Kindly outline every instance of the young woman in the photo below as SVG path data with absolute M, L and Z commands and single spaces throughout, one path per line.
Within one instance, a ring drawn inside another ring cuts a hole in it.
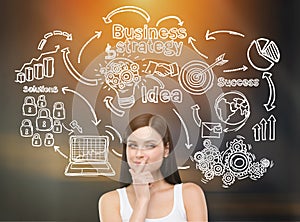
M 169 129 L 166 122 L 162 117 L 150 114 L 143 114 L 133 119 L 130 123 L 125 133 L 126 140 L 123 145 L 123 152 L 120 181 L 124 183 L 124 187 L 107 193 L 102 196 L 99 201 L 100 222 L 119 222 L 123 221 L 134 222 L 171 222 L 194 221 L 200 222 L 208 220 L 206 203 L 204 194 L 202 190 L 198 185 L 191 183 L 182 183 L 177 169 L 176 160 L 174 154 L 172 141 Z

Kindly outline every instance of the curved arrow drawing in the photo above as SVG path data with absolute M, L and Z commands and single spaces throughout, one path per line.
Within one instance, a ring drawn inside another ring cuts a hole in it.
M 186 124 L 185 123 L 179 113 L 174 109 L 173 110 L 180 120 L 184 129 L 186 136 L 187 142 L 185 144 L 186 148 L 189 149 L 190 149 L 193 144 L 190 144 L 189 137 L 189 135 Z
M 148 13 L 145 10 L 135 6 L 122 6 L 112 11 L 105 17 L 103 17 L 104 22 L 107 24 L 111 23 L 112 22 L 111 17 L 115 15 L 116 14 L 124 12 L 134 12 L 141 15 L 143 17 L 144 17 L 148 24 L 150 20 L 150 17 Z
M 68 159 L 68 156 L 63 153 L 60 151 L 60 147 L 55 145 L 54 147 L 53 147 L 55 152 L 57 152 L 62 156 L 67 159 Z
M 119 139 L 120 143 L 122 143 L 122 139 L 121 135 L 114 127 L 107 125 L 105 127 L 112 129 L 117 135 Z
M 199 105 L 197 104 L 193 105 L 191 108 L 193 111 L 193 118 L 195 122 L 198 127 L 201 127 L 201 123 L 202 121 L 200 117 L 199 116 L 199 112 L 198 112 L 200 109 Z
M 120 110 L 115 107 L 114 106 L 112 103 L 113 97 L 109 96 L 107 96 L 104 98 L 104 102 L 107 108 L 116 115 L 121 117 L 126 113 L 122 110 Z
M 75 130 L 67 128 L 63 122 L 62 125 L 64 128 L 64 129 L 68 131 L 70 133 L 67 135 L 70 135 L 75 132 L 73 131 Z
M 212 32 L 211 33 L 208 29 L 205 36 L 206 40 L 216 40 L 216 38 L 211 35 L 214 35 L 220 33 L 224 33 L 232 35 L 236 35 L 238 36 L 245 37 L 245 35 L 238 32 L 226 30 L 221 30 Z
M 275 91 L 275 87 L 274 83 L 271 78 L 272 76 L 272 74 L 267 72 L 264 72 L 262 76 L 262 79 L 265 79 L 266 77 L 269 87 L 269 98 L 267 103 L 265 104 L 264 105 L 267 111 L 268 112 L 275 108 L 276 106 L 274 105 L 276 97 Z
M 91 105 L 85 97 L 84 97 L 79 93 L 73 90 L 68 88 L 69 87 L 63 87 L 62 90 L 63 94 L 66 94 L 66 92 L 71 92 L 75 94 L 81 98 L 81 99 L 85 101 L 85 102 L 88 106 L 89 107 L 91 112 L 93 116 L 93 120 L 91 120 L 94 124 L 96 127 L 101 121 L 101 120 L 97 118 L 95 111 Z
M 101 36 L 102 32 L 100 31 L 95 31 L 96 34 L 91 37 L 83 46 L 80 51 L 78 57 L 78 63 L 80 63 L 82 53 L 85 48 L 92 40 L 97 38 L 98 40 Z
M 58 35 L 65 36 L 67 41 L 71 41 L 72 39 L 72 34 L 67 32 L 64 32 L 60 30 L 56 30 L 52 32 L 49 32 L 45 34 L 43 39 L 41 39 L 38 45 L 38 50 L 42 50 L 47 41 L 48 38 L 54 36 L 54 35 Z
M 206 59 L 208 59 L 208 56 L 207 56 L 199 51 L 195 46 L 193 42 L 196 41 L 193 37 L 189 37 L 188 40 L 188 44 L 191 44 L 192 47 L 198 54 Z
M 82 83 L 86 85 L 92 86 L 96 86 L 98 83 L 99 82 L 95 79 L 89 79 L 83 76 L 74 68 L 69 59 L 68 55 L 70 52 L 69 48 L 68 47 L 61 50 L 61 51 L 63 54 L 63 60 L 66 67 L 71 75 L 77 80 Z
M 241 71 L 245 71 L 249 68 L 245 65 L 241 66 L 243 67 L 233 69 L 223 70 L 224 73 L 234 72 Z
M 162 18 L 157 21 L 156 26 L 157 26 L 163 21 L 169 19 L 176 19 L 178 21 L 178 25 L 182 26 L 184 22 L 185 21 L 182 21 L 179 17 L 172 15 L 168 16 Z

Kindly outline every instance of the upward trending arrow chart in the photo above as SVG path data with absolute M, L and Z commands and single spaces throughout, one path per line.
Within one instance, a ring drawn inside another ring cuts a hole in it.
M 77 95 L 78 96 L 87 104 L 93 116 L 93 120 L 91 120 L 96 127 L 97 125 L 102 121 L 98 119 L 94 109 L 86 98 L 79 93 L 73 90 L 68 88 L 69 87 L 63 87 L 62 90 L 63 94 L 66 94 L 66 92 L 70 92 Z

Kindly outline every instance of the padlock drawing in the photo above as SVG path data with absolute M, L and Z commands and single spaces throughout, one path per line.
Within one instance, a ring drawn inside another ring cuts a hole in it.
M 54 120 L 53 125 L 53 130 L 52 128 L 53 133 L 62 133 L 62 125 L 60 121 L 61 120 L 56 120 L 58 119 Z
M 51 131 L 53 127 L 53 120 L 50 114 L 50 110 L 47 108 L 43 108 L 39 109 L 37 118 L 36 119 L 36 130 L 41 131 Z
M 61 120 L 65 119 L 65 112 L 64 103 L 62 102 L 55 102 L 53 106 L 53 119 L 56 119 Z
M 45 108 L 47 106 L 47 102 L 45 96 L 46 95 L 40 95 L 38 98 L 37 103 L 37 107 L 40 108 Z
M 33 128 L 31 120 L 27 119 L 24 119 L 21 124 L 20 131 L 21 136 L 24 137 L 31 137 L 33 134 Z
M 37 106 L 35 102 L 35 98 L 32 96 L 27 96 L 24 98 L 24 102 L 22 107 L 23 115 L 26 116 L 35 116 L 37 113 Z
M 54 145 L 54 138 L 52 133 L 46 133 L 44 140 L 44 145 L 48 147 L 50 147 Z
M 35 147 L 41 147 L 42 143 L 42 141 L 39 133 L 35 133 L 32 138 L 32 146 Z

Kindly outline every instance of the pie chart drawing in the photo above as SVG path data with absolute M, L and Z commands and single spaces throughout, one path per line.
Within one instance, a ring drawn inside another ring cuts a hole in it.
M 247 52 L 247 56 L 248 60 L 252 67 L 260 71 L 267 71 L 271 69 L 274 65 L 274 64 L 279 62 L 280 58 L 280 52 L 278 46 L 272 41 L 268 39 L 264 38 L 260 38 L 256 40 L 253 40 L 248 48 Z

